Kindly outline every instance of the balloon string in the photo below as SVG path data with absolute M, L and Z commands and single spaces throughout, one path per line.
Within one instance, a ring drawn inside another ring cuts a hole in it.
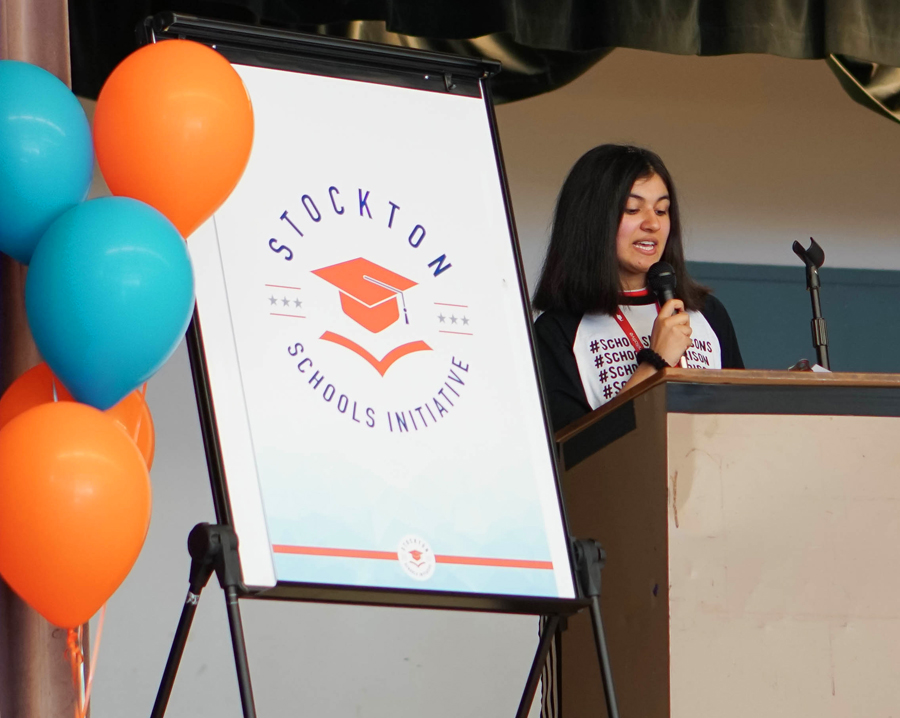
M 83 680 L 82 667 L 84 662 L 84 658 L 81 646 L 80 628 L 78 629 L 68 629 L 67 634 L 67 642 L 66 655 L 71 665 L 73 686 L 76 692 L 75 711 L 75 718 L 84 718 L 84 714 L 82 709 L 83 703 L 82 689 L 83 685 L 82 680 Z
M 78 687 L 78 696 L 81 706 L 84 707 L 85 687 L 85 671 L 84 652 L 83 653 L 84 642 L 83 635 L 84 625 L 78 627 L 77 632 L 79 650 L 81 651 L 80 667 L 78 675 L 79 682 Z M 83 718 L 83 710 L 79 718 Z
M 87 714 L 91 695 L 91 691 L 94 678 L 102 635 L 106 610 L 106 604 L 104 604 L 100 611 L 95 639 L 91 658 L 90 669 L 88 676 L 83 706 L 83 710 L 82 715 L 78 718 L 84 718 Z
M 134 443 L 138 441 L 143 415 L 143 407 L 139 414 L 134 431 L 133 439 Z M 142 397 L 146 397 L 146 393 L 148 382 L 144 382 L 142 387 L 141 392 Z

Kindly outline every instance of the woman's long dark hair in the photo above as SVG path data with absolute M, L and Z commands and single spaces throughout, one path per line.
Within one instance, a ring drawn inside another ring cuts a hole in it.
M 578 160 L 568 175 L 558 198 L 550 241 L 540 279 L 533 300 L 534 308 L 540 310 L 563 310 L 574 314 L 599 313 L 614 315 L 620 300 L 620 282 L 615 238 L 634 182 L 657 174 L 665 183 L 669 196 L 670 231 L 661 259 L 673 265 L 677 280 L 675 295 L 691 310 L 699 310 L 709 290 L 691 279 L 686 272 L 678 200 L 671 176 L 659 156 L 648 150 L 632 146 L 605 144 L 590 150 Z

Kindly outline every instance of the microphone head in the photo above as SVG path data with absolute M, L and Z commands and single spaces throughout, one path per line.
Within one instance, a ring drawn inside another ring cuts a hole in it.
M 677 280 L 674 269 L 668 262 L 660 261 L 653 264 L 649 269 L 647 273 L 647 279 L 650 289 L 659 297 L 666 295 L 673 298 L 675 289 L 677 284 Z

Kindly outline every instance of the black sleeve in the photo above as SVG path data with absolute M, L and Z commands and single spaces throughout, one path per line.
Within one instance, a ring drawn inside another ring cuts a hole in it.
M 552 424 L 554 432 L 592 411 L 583 388 L 572 348 L 581 317 L 550 311 L 541 315 L 535 323 L 535 339 L 538 351 L 538 358 Z
M 701 311 L 718 337 L 721 349 L 722 368 L 729 369 L 743 369 L 744 366 L 733 325 L 723 303 L 711 294 L 706 297 L 704 308 Z

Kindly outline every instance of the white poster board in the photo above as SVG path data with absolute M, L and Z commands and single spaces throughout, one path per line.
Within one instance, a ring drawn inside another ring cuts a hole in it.
M 225 205 L 188 240 L 196 272 L 198 311 L 222 457 L 246 585 L 256 589 L 292 584 L 565 599 L 575 596 L 557 485 L 536 373 L 487 104 L 485 99 L 237 64 L 256 115 L 254 146 L 245 175 Z

